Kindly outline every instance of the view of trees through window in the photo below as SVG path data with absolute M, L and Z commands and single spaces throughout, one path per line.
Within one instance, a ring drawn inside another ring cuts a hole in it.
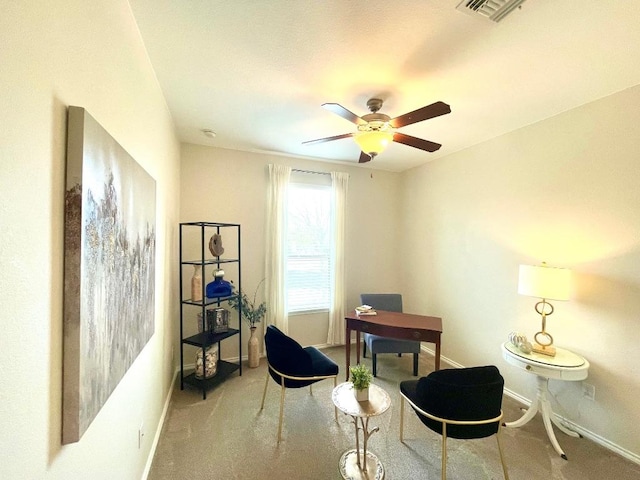
M 331 187 L 303 184 L 290 184 L 287 213 L 286 268 L 286 288 L 287 310 L 291 312 L 326 310 L 330 305 L 331 239 Z

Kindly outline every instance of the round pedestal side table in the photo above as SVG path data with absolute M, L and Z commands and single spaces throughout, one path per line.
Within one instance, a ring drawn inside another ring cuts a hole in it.
M 352 382 L 345 382 L 335 387 L 332 393 L 332 399 L 335 406 L 345 414 L 351 416 L 355 425 L 356 447 L 345 452 L 341 457 L 339 463 L 339 469 L 343 479 L 348 480 L 382 480 L 384 476 L 384 468 L 377 456 L 368 450 L 368 441 L 370 436 L 379 430 L 378 426 L 369 431 L 369 418 L 383 414 L 391 405 L 390 397 L 386 391 L 374 384 L 369 385 L 369 400 L 360 402 L 356 400 Z M 362 431 L 362 448 L 360 448 L 360 431 Z
M 578 433 L 570 429 L 559 421 L 553 413 L 548 396 L 548 379 L 555 379 L 569 381 L 581 381 L 588 377 L 589 362 L 583 357 L 565 349 L 556 348 L 556 356 L 550 356 L 533 352 L 526 354 L 510 342 L 504 342 L 502 346 L 503 357 L 510 364 L 536 375 L 537 387 L 536 397 L 523 416 L 516 421 L 504 423 L 505 427 L 519 427 L 524 425 L 534 417 L 537 412 L 541 412 L 546 432 L 555 450 L 563 459 L 567 460 L 567 456 L 560 446 L 553 429 L 554 424 L 565 434 L 575 437 L 581 437 Z

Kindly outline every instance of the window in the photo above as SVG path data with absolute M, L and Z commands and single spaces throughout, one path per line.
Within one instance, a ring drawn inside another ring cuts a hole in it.
M 331 297 L 331 187 L 323 185 L 290 183 L 289 188 L 287 212 L 285 284 L 287 311 L 293 313 L 329 310 Z

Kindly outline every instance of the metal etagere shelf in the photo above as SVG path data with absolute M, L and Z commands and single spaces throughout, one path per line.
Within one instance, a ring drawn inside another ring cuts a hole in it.
M 212 274 L 224 265 L 235 287 L 235 291 L 241 291 L 241 226 L 237 224 L 212 222 L 180 222 L 180 360 L 181 390 L 186 384 L 201 390 L 205 400 L 207 392 L 218 385 L 236 371 L 242 376 L 242 335 L 240 326 L 242 317 L 241 304 L 238 312 L 237 325 L 230 325 L 226 331 L 214 332 L 207 329 L 207 311 L 209 307 L 223 307 L 236 295 L 214 297 L 210 298 L 206 296 L 207 272 Z M 207 247 L 209 238 L 214 234 L 221 235 L 226 241 L 233 240 L 230 256 L 225 255 L 213 256 Z M 202 274 L 202 287 L 201 300 L 191 298 L 191 288 L 185 288 L 185 280 L 191 278 L 193 270 L 186 267 L 200 266 Z M 222 360 L 222 351 L 223 341 L 237 338 L 237 361 Z M 214 375 L 207 379 L 206 354 L 208 349 L 217 344 L 217 361 Z M 199 348 L 201 352 L 203 365 L 201 375 L 196 376 L 196 369 L 185 358 L 186 353 L 192 353 L 195 359 Z

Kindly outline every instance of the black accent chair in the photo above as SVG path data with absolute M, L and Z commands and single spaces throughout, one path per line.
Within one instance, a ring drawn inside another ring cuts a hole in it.
M 365 358 L 368 348 L 372 357 L 372 374 L 377 377 L 377 354 L 384 353 L 396 353 L 399 357 L 404 353 L 413 353 L 413 375 L 418 376 L 418 355 L 420 351 L 421 345 L 420 341 L 411 340 L 397 339 L 366 333 L 364 333 L 363 355 Z M 372 306 L 376 310 L 380 310 L 392 312 L 403 312 L 402 295 L 393 293 L 395 294 L 360 294 L 361 303 Z
M 265 397 L 270 377 L 281 386 L 279 423 L 278 432 L 278 444 L 281 440 L 281 435 L 285 392 L 286 388 L 300 388 L 309 386 L 312 395 L 311 384 L 325 379 L 334 378 L 334 388 L 337 383 L 338 365 L 315 347 L 303 347 L 293 339 L 285 334 L 273 325 L 268 325 L 265 337 L 265 341 L 268 366 L 261 406 L 261 411 L 264 407 Z M 337 423 L 337 409 L 334 407 L 334 415 Z
M 442 479 L 446 480 L 446 441 L 448 437 L 464 439 L 484 438 L 495 434 L 505 479 L 509 479 L 500 438 L 504 381 L 495 365 L 457 369 L 446 369 L 435 371 L 417 380 L 407 380 L 400 383 L 401 404 L 400 423 L 400 441 L 403 442 L 404 415 L 405 401 L 409 403 L 423 424 L 442 436 Z

